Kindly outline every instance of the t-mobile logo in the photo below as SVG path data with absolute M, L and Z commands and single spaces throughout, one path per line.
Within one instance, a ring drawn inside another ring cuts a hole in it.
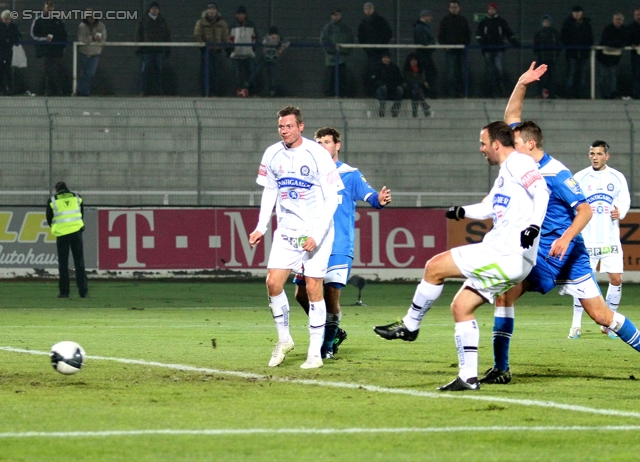
M 137 256 L 137 245 L 138 239 L 136 221 L 137 216 L 143 217 L 148 222 L 150 230 L 154 231 L 154 211 L 109 211 L 108 231 L 112 233 L 115 222 L 121 216 L 126 216 L 126 261 L 117 265 L 121 268 L 145 268 L 146 264 L 138 261 Z M 109 249 L 119 249 L 122 245 L 120 236 L 109 236 L 108 241 L 108 245 Z M 142 248 L 147 248 L 151 249 L 155 247 L 155 241 L 154 236 L 142 236 Z

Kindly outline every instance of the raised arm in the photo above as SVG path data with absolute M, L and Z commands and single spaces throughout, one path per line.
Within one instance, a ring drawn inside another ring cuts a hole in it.
M 547 65 L 543 64 L 536 68 L 535 67 L 536 62 L 532 62 L 530 68 L 521 76 L 516 84 L 506 107 L 504 117 L 505 122 L 510 125 L 522 121 L 521 115 L 522 115 L 523 102 L 526 92 L 527 86 L 531 83 L 539 80 L 541 76 L 547 71 Z

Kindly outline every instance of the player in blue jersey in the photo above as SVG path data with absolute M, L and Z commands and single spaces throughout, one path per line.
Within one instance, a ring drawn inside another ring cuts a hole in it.
M 523 74 L 516 85 L 505 111 L 505 122 L 512 126 L 518 151 L 529 155 L 537 162 L 539 170 L 546 181 L 551 193 L 545 218 L 542 224 L 540 243 L 536 264 L 525 280 L 496 299 L 493 333 L 494 364 L 479 381 L 484 384 L 509 383 L 512 377 L 509 367 L 509 346 L 514 327 L 514 302 L 526 291 L 546 293 L 556 287 L 562 295 L 567 294 L 579 299 L 583 308 L 596 323 L 612 330 L 623 340 L 636 350 L 640 351 L 640 333 L 634 325 L 621 314 L 610 310 L 603 298 L 590 265 L 590 258 L 580 233 L 591 219 L 592 211 L 578 183 L 567 168 L 544 151 L 542 132 L 534 122 L 520 122 L 524 97 L 527 85 L 538 80 L 547 68 L 543 65 L 536 69 L 534 62 L 528 71 Z
M 335 236 L 326 274 L 324 281 L 324 293 L 327 309 L 324 340 L 321 353 L 323 359 L 332 359 L 337 347 L 346 337 L 346 333 L 339 327 L 341 318 L 340 299 L 341 291 L 348 281 L 354 256 L 356 202 L 359 200 L 368 202 L 373 208 L 380 209 L 391 202 L 391 191 L 384 186 L 379 192 L 372 188 L 359 170 L 339 160 L 339 152 L 341 148 L 340 131 L 330 127 L 325 127 L 316 131 L 315 140 L 320 144 L 331 154 L 345 187 L 339 193 L 339 204 L 333 218 L 334 222 Z M 308 314 L 309 302 L 304 279 L 296 274 L 296 299 Z M 340 342 L 334 345 L 337 334 Z

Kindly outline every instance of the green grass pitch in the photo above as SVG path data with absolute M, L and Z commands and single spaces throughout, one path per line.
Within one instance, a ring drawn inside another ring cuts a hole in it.
M 622 341 L 607 339 L 585 313 L 581 340 L 567 340 L 572 315 L 571 298 L 555 295 L 528 294 L 518 303 L 511 355 L 512 384 L 485 386 L 478 392 L 442 393 L 435 390 L 458 374 L 449 304 L 460 283 L 448 281 L 443 295 L 427 315 L 418 339 L 413 343 L 383 340 L 374 335 L 371 326 L 392 322 L 405 314 L 416 284 L 368 283 L 363 292 L 364 306 L 351 306 L 357 299 L 357 290 L 349 285 L 343 292 L 343 328 L 349 333 L 336 358 L 319 370 L 301 371 L 309 341 L 305 314 L 293 301 L 293 285 L 287 285 L 291 308 L 291 330 L 296 346 L 279 368 L 266 367 L 277 335 L 268 307 L 264 282 L 90 281 L 90 299 L 57 299 L 57 283 L 2 281 L 0 287 L 0 461 L 215 461 L 550 461 L 640 460 L 640 355 Z M 79 342 L 89 355 L 86 364 L 78 374 L 66 377 L 53 371 L 46 353 L 61 339 Z M 477 313 L 481 335 L 479 355 L 480 373 L 492 365 L 491 336 L 493 308 L 485 304 Z M 625 284 L 620 311 L 640 326 L 640 285 Z

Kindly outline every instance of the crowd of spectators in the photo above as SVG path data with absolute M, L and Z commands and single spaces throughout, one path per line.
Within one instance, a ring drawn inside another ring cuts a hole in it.
M 444 49 L 418 47 L 407 55 L 402 71 L 394 61 L 389 49 L 393 34 L 389 21 L 377 12 L 373 2 L 363 3 L 363 14 L 355 33 L 343 22 L 341 9 L 332 9 L 330 20 L 320 31 L 320 43 L 324 50 L 326 72 L 322 84 L 324 96 L 352 96 L 363 92 L 381 101 L 380 115 L 386 114 L 386 100 L 392 101 L 391 116 L 397 115 L 396 104 L 399 99 L 409 98 L 413 101 L 412 114 L 417 117 L 419 107 L 428 114 L 427 99 L 438 97 L 437 76 L 444 77 L 441 87 L 447 97 L 462 97 L 467 95 L 468 46 L 479 48 L 484 61 L 484 76 L 481 96 L 494 98 L 506 96 L 505 54 L 511 49 L 532 42 L 537 63 L 546 64 L 548 70 L 541 81 L 538 96 L 544 98 L 589 98 L 588 77 L 592 45 L 605 47 L 597 51 L 597 97 L 605 99 L 619 98 L 618 75 L 624 47 L 632 46 L 631 61 L 632 97 L 640 100 L 640 7 L 634 11 L 632 23 L 625 25 L 625 16 L 620 11 L 613 14 L 611 23 L 605 26 L 597 44 L 591 20 L 580 6 L 573 6 L 558 31 L 550 14 L 542 15 L 539 28 L 531 38 L 517 37 L 495 2 L 487 3 L 486 14 L 476 15 L 475 37 L 458 0 L 448 3 L 448 13 L 436 23 L 433 11 L 427 8 L 421 10 L 412 26 L 413 43 L 420 46 L 445 45 Z M 268 96 L 277 96 L 277 62 L 290 43 L 282 37 L 278 28 L 272 25 L 262 38 L 244 6 L 237 6 L 233 21 L 227 22 L 218 10 L 217 3 L 210 2 L 195 23 L 193 39 L 207 44 L 201 48 L 202 95 L 224 96 L 231 82 L 223 82 L 226 58 L 233 69 L 235 95 L 242 97 L 259 94 L 263 85 L 268 88 Z M 93 8 L 87 8 L 74 37 L 68 33 L 64 22 L 51 12 L 55 11 L 54 0 L 45 0 L 42 13 L 31 22 L 28 38 L 32 41 L 45 78 L 44 95 L 71 95 L 70 81 L 64 58 L 67 45 L 75 39 L 83 44 L 78 47 L 78 77 L 75 95 L 89 97 L 107 34 L 104 22 L 92 16 Z M 162 45 L 173 40 L 169 22 L 163 15 L 158 2 L 152 1 L 138 20 L 134 40 L 149 45 L 139 46 L 136 51 L 139 58 L 139 95 L 166 95 L 162 71 L 173 47 Z M 25 59 L 20 43 L 23 38 L 7 10 L 0 14 L 0 95 L 14 94 L 11 67 Z M 358 51 L 366 60 L 360 71 L 361 88 L 347 77 L 359 71 L 348 65 L 353 49 L 336 45 L 353 44 L 369 45 Z M 434 54 L 444 57 L 444 72 L 439 73 Z

